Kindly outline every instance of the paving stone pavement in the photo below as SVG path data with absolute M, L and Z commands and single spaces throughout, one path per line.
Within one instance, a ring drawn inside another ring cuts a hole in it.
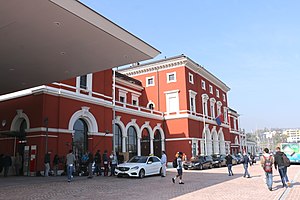
M 185 170 L 183 177 L 185 185 L 173 184 L 171 178 L 175 176 L 175 169 L 168 169 L 167 173 L 167 177 L 153 176 L 142 179 L 132 178 L 102 177 L 95 177 L 91 180 L 86 177 L 75 177 L 73 182 L 68 183 L 65 177 L 5 177 L 0 177 L 0 199 L 7 200 L 28 199 L 32 200 L 39 199 L 108 199 L 116 200 L 121 199 L 123 200 L 132 199 L 150 200 L 154 199 L 158 200 L 171 199 L 177 200 L 188 199 L 216 199 L 220 200 L 249 199 L 258 199 L 262 200 L 279 199 L 300 199 L 300 165 L 293 165 L 287 169 L 290 180 L 294 182 L 290 188 L 282 188 L 279 174 L 274 169 L 274 178 L 273 191 L 268 190 L 263 178 L 265 174 L 259 164 L 249 167 L 251 178 L 243 178 L 243 165 L 237 165 L 233 167 L 234 176 L 228 176 L 226 167 L 203 170 Z

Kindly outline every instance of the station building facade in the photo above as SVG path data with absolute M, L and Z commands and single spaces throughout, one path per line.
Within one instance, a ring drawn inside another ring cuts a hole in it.
M 0 118 L 2 122 L 0 129 L 0 153 L 14 155 L 18 152 L 24 155 L 24 146 L 36 146 L 35 171 L 44 170 L 43 161 L 46 151 L 51 152 L 51 160 L 56 153 L 61 157 L 65 156 L 72 148 L 79 159 L 85 151 L 95 153 L 99 148 L 102 154 L 104 150 L 113 150 L 127 159 L 135 155 L 147 155 L 151 154 L 160 156 L 163 149 L 167 152 L 168 160 L 171 161 L 178 150 L 184 152 L 188 158 L 197 155 L 225 154 L 233 150 L 233 139 L 227 97 L 229 87 L 203 67 L 184 55 L 178 56 L 141 65 L 137 64 L 131 67 L 117 71 L 113 69 L 103 71 L 25 90 L 1 97 L 0 108 Z M 218 124 L 216 118 L 222 118 Z

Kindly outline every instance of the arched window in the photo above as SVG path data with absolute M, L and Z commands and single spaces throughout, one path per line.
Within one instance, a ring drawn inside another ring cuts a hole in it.
M 156 130 L 154 134 L 153 147 L 154 145 L 154 155 L 160 157 L 161 157 L 162 148 L 161 145 L 161 134 L 159 130 Z
M 142 132 L 141 145 L 141 155 L 144 156 L 148 156 L 150 153 L 150 136 L 149 132 L 147 128 L 144 128 Z
M 119 125 L 115 124 L 115 150 L 116 154 L 118 151 L 119 153 L 122 152 L 122 133 L 121 129 Z
M 75 153 L 76 157 L 81 158 L 83 154 L 87 151 L 88 147 L 88 139 L 87 132 L 88 134 L 88 129 L 87 125 L 85 121 L 81 119 L 78 119 L 75 123 L 73 129 L 74 129 L 73 142 L 72 144 L 74 153 Z
M 127 150 L 129 153 L 129 158 L 133 157 L 133 156 L 137 155 L 137 134 L 136 129 L 132 126 L 130 126 L 127 133 L 128 133 L 127 142 Z

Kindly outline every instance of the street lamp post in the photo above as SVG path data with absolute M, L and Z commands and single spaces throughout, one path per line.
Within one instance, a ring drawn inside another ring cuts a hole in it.
M 45 144 L 45 154 L 48 153 L 48 118 L 47 116 L 44 120 L 44 123 L 46 127 L 46 131 Z

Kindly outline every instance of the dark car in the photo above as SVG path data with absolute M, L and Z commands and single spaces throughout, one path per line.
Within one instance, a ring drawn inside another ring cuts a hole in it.
M 214 154 L 213 156 L 212 154 L 213 163 L 213 167 L 219 167 L 226 166 L 226 158 L 225 160 L 226 155 Z
M 195 156 L 197 157 L 192 157 L 190 161 L 185 161 L 183 164 L 183 166 L 185 170 L 192 169 L 199 169 L 201 170 L 205 168 L 210 168 L 210 170 L 213 166 L 213 161 L 211 156 Z

